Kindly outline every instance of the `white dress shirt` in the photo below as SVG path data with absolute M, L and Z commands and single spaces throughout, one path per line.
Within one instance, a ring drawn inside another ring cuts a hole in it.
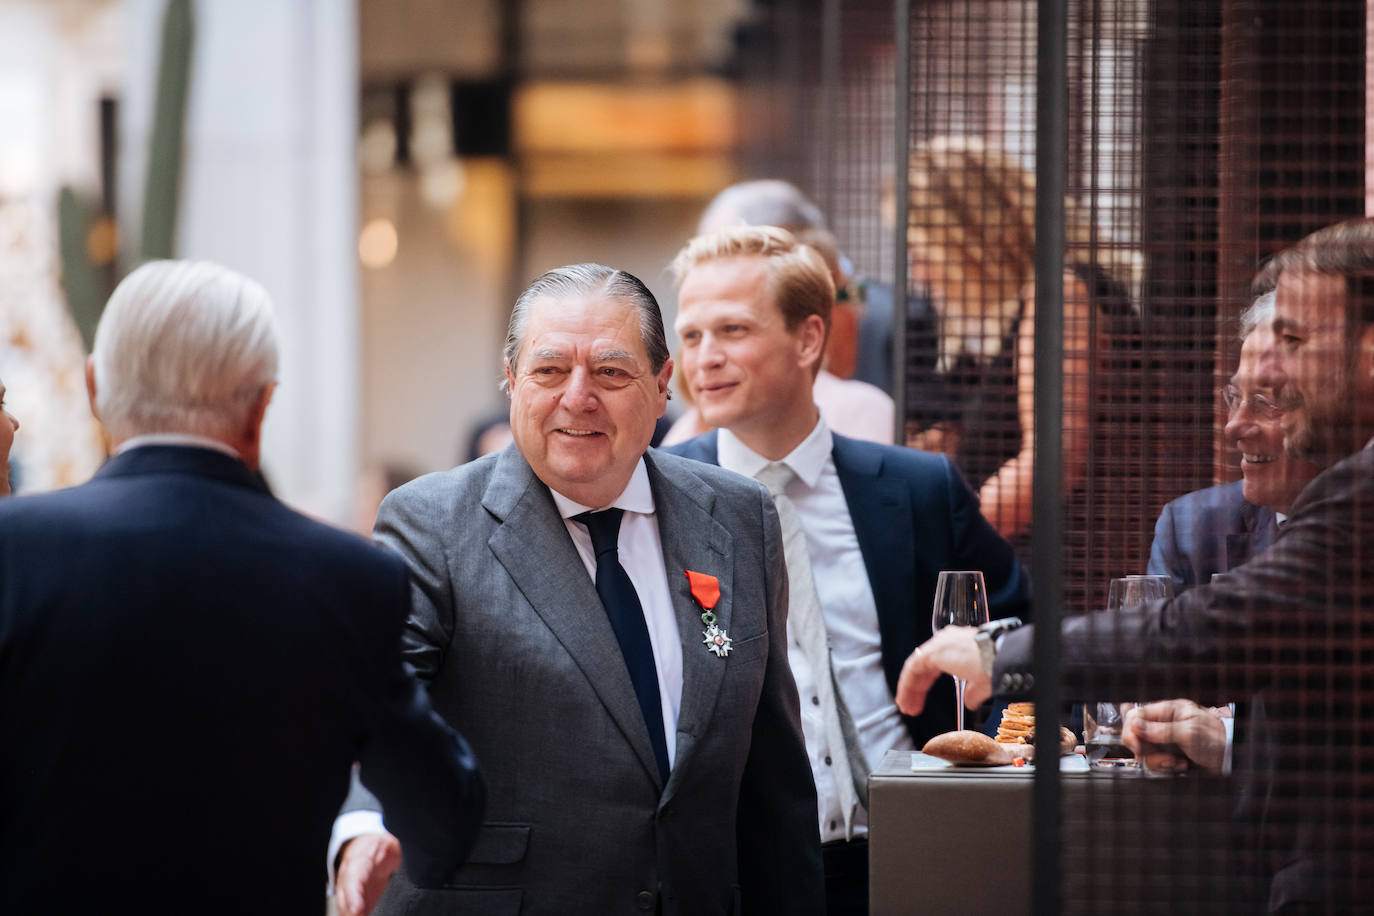
M 796 475 L 784 491 L 796 508 L 805 532 L 818 599 L 826 622 L 836 682 L 853 719 L 869 769 L 889 749 L 913 749 L 912 741 L 896 707 L 883 670 L 877 608 L 857 537 L 832 456 L 833 436 L 822 418 L 807 438 L 782 460 Z M 817 789 L 819 819 L 822 842 L 844 838 L 844 820 L 832 771 L 824 760 L 846 750 L 827 746 L 822 710 L 813 702 L 815 678 L 825 673 L 813 671 L 795 643 L 788 654 L 800 696 L 803 731 Z M 717 459 L 721 467 L 752 477 L 769 462 L 724 428 L 718 432 Z M 855 835 L 867 834 L 866 815 L 861 806 L 854 816 Z
M 668 759 L 671 766 L 675 759 L 676 734 L 683 686 L 683 658 L 679 629 L 672 605 L 651 487 L 645 463 L 641 457 L 626 488 L 608 507 L 590 507 L 579 504 L 556 491 L 550 490 L 559 512 L 591 580 L 595 582 L 596 559 L 589 532 L 583 524 L 573 521 L 573 517 L 596 508 L 621 508 L 624 512 L 618 538 L 619 558 L 637 592 L 644 613 L 656 668 L 663 716 Z M 342 815 L 335 821 L 327 854 L 330 884 L 332 888 L 335 860 L 342 844 L 353 837 L 385 829 L 381 812 L 356 810 Z
M 203 436 L 183 433 L 155 433 L 135 436 L 123 441 L 115 450 L 115 454 L 122 454 L 132 449 L 147 446 L 170 446 L 202 448 L 217 451 L 242 461 L 241 456 L 234 448 L 219 440 Z

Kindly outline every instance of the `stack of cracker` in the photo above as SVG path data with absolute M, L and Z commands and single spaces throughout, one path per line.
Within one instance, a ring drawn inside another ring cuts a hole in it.
M 1034 704 L 1029 702 L 1012 702 L 1004 710 L 995 738 L 998 743 L 1019 746 L 1009 748 L 1015 756 L 1030 756 L 1021 752 L 1034 745 L 1035 723 Z
M 1029 702 L 1012 702 L 1003 712 L 995 740 L 1009 750 L 1013 758 L 1033 759 L 1035 738 L 1035 715 L 1034 704 Z M 1076 737 L 1072 731 L 1060 725 L 1059 730 L 1059 755 L 1073 754 L 1076 743 Z

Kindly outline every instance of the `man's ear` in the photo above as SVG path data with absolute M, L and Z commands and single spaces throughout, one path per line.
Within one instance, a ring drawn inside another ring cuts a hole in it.
M 260 456 L 262 429 L 268 407 L 274 394 L 278 382 L 272 381 L 265 385 L 258 394 L 248 414 L 242 434 L 244 447 L 240 451 L 241 457 L 250 468 L 256 470 L 260 462 Z
M 798 353 L 799 363 L 806 368 L 811 368 L 820 364 L 824 356 L 827 333 L 825 323 L 821 316 L 813 313 L 805 317 L 795 330 L 795 337 L 798 343 Z
M 1357 382 L 1358 390 L 1367 393 L 1374 392 L 1374 324 L 1366 325 L 1361 335 L 1355 361 L 1356 371 L 1358 375 Z
M 660 418 L 666 411 L 667 401 L 671 399 L 672 395 L 670 383 L 675 366 L 673 359 L 667 359 L 657 375 L 656 380 L 659 395 L 662 399 L 662 407 L 658 414 Z
M 513 393 L 515 383 L 515 379 L 512 370 L 509 359 L 503 359 L 503 366 L 507 387 L 507 394 L 509 395 Z
M 92 414 L 98 420 L 100 419 L 97 407 L 97 386 L 95 377 L 94 362 L 94 356 L 89 356 L 86 362 L 85 369 L 85 378 L 89 404 Z

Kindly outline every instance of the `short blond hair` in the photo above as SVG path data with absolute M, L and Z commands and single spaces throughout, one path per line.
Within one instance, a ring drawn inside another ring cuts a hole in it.
M 764 262 L 768 289 L 789 331 L 794 330 L 810 315 L 820 315 L 828 338 L 835 299 L 835 285 L 825 259 L 815 248 L 801 242 L 788 230 L 770 226 L 742 226 L 699 236 L 688 242 L 673 260 L 670 269 L 678 286 L 693 268 L 712 261 L 734 258 L 758 258 Z

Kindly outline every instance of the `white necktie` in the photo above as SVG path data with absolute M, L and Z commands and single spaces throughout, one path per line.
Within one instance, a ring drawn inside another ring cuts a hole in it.
M 847 730 L 843 721 L 849 717 L 835 683 L 824 616 L 817 596 L 805 534 L 797 510 L 785 493 L 786 484 L 796 476 L 787 465 L 772 461 L 754 476 L 769 489 L 779 516 L 789 583 L 789 637 L 799 645 L 811 669 L 825 727 L 825 737 L 830 749 L 831 764 L 845 821 L 846 838 L 852 838 L 854 813 L 860 798 L 855 777 L 867 779 L 867 769 L 851 719 Z

